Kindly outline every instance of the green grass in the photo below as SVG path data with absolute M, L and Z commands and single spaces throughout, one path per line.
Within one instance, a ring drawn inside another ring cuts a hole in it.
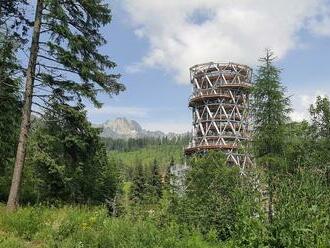
M 154 145 L 143 148 L 136 150 L 127 152 L 111 151 L 109 153 L 109 157 L 117 160 L 121 160 L 125 165 L 133 167 L 135 166 L 137 160 L 141 160 L 142 164 L 147 166 L 151 164 L 156 159 L 161 166 L 167 165 L 170 163 L 172 156 L 176 163 L 182 163 L 183 155 L 183 145 L 164 144 L 162 145 Z
M 180 247 L 220 247 L 213 241 L 205 241 L 198 232 L 190 232 L 186 231 L 181 227 L 173 223 L 166 226 L 159 227 L 152 220 L 137 220 L 133 221 L 128 218 L 110 218 L 106 215 L 106 211 L 101 207 L 88 207 L 66 206 L 61 208 L 33 207 L 26 207 L 20 208 L 16 213 L 7 213 L 4 206 L 0 205 L 0 248 L 23 247 L 71 247 L 98 247 L 102 248 L 119 247 L 124 248 L 169 247 L 173 248 Z

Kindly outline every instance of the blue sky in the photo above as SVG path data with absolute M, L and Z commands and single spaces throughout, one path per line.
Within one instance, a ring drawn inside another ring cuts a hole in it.
M 289 3 L 279 0 L 275 3 L 259 0 L 237 0 L 233 1 L 221 0 L 188 1 L 160 0 L 115 0 L 110 2 L 113 12 L 113 20 L 111 25 L 105 28 L 103 32 L 109 43 L 101 50 L 110 56 L 118 65 L 116 71 L 122 74 L 121 80 L 127 87 L 126 91 L 112 98 L 102 95 L 103 106 L 100 110 L 88 105 L 88 117 L 94 123 L 101 123 L 107 120 L 122 116 L 138 121 L 145 129 L 180 132 L 191 130 L 191 115 L 187 105 L 191 89 L 189 81 L 189 66 L 210 61 L 219 62 L 232 61 L 249 65 L 255 69 L 260 56 L 266 47 L 271 47 L 278 56 L 277 65 L 283 68 L 282 76 L 283 84 L 287 87 L 288 95 L 292 95 L 293 119 L 300 120 L 307 117 L 306 110 L 317 94 L 330 95 L 330 72 L 329 67 L 330 47 L 330 4 L 328 0 L 293 0 Z

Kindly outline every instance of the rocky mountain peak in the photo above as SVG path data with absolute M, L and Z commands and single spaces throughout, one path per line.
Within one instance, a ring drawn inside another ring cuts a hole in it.
M 166 135 L 162 132 L 158 131 L 148 131 L 143 129 L 139 123 L 133 120 L 129 120 L 123 117 L 120 117 L 113 120 L 110 120 L 99 126 L 104 129 L 100 136 L 104 137 L 119 138 L 124 139 L 133 138 L 154 137 L 162 137 Z
M 103 127 L 105 128 L 109 128 L 115 132 L 119 133 L 120 134 L 125 134 L 137 132 L 141 132 L 142 130 L 142 128 L 136 121 L 132 120 L 127 120 L 127 119 L 123 117 L 119 117 L 114 120 L 106 122 Z

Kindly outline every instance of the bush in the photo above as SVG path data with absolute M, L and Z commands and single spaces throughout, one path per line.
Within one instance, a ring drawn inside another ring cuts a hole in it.
M 272 236 L 271 244 L 276 247 L 330 247 L 330 233 L 329 212 L 330 214 L 329 199 L 330 191 L 326 181 L 326 176 L 321 174 L 320 171 L 310 168 L 301 168 L 299 172 L 295 174 L 289 174 L 279 175 L 280 178 L 276 188 L 276 201 L 274 222 L 271 228 Z
M 213 242 L 205 240 L 199 232 L 195 231 L 189 231 L 181 226 L 173 222 L 167 224 L 160 228 L 157 223 L 151 220 L 143 220 L 139 219 L 134 221 L 128 217 L 116 218 L 111 218 L 107 217 L 105 208 L 101 207 L 88 208 L 83 206 L 79 207 L 66 206 L 62 208 L 30 207 L 20 208 L 16 213 L 6 213 L 4 205 L 0 209 L 0 247 L 59 247 L 63 248 L 82 247 L 119 247 L 128 248 L 135 247 L 139 248 L 152 247 L 181 247 L 193 248 L 198 247 L 219 247 Z
M 211 232 L 216 233 L 217 239 L 225 241 L 230 239 L 240 233 L 243 227 L 242 218 L 249 219 L 253 217 L 258 209 L 258 205 L 255 200 L 256 196 L 252 189 L 247 190 L 251 186 L 246 184 L 240 175 L 237 167 L 227 167 L 224 156 L 218 153 L 211 153 L 205 156 L 195 157 L 189 161 L 191 168 L 188 173 L 186 182 L 187 188 L 185 194 L 176 208 L 175 213 L 180 223 L 187 223 L 187 226 L 199 229 L 206 236 Z M 257 223 L 261 219 L 255 219 Z

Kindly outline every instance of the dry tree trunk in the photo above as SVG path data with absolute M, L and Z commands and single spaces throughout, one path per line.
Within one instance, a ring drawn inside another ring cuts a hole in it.
M 24 103 L 22 111 L 22 117 L 20 129 L 19 140 L 16 155 L 15 165 L 12 180 L 10 191 L 7 204 L 7 210 L 12 211 L 16 210 L 19 200 L 19 194 L 23 167 L 26 153 L 28 133 L 29 133 L 30 125 L 31 112 L 32 100 L 36 65 L 39 47 L 39 42 L 41 26 L 41 22 L 43 7 L 43 0 L 38 0 L 36 8 L 35 19 L 33 33 L 28 66 L 27 70 L 25 90 L 24 97 Z

